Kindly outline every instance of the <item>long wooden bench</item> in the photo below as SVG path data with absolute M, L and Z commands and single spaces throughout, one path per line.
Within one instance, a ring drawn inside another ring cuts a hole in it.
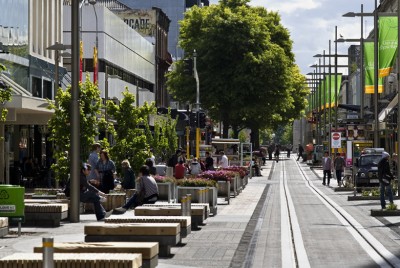
M 129 254 L 117 253 L 113 254 L 107 253 L 94 253 L 90 254 L 70 253 L 54 253 L 54 268 L 75 267 L 79 268 L 90 267 L 136 268 L 142 267 L 142 259 L 141 254 Z M 39 253 L 13 253 L 15 254 L 0 259 L 0 268 L 25 267 L 36 268 L 43 267 L 43 254 Z
M 209 203 L 191 203 L 191 207 L 203 207 L 204 211 L 204 215 L 205 219 L 209 218 L 210 216 L 210 211 L 211 211 Z M 166 207 L 170 206 L 175 207 L 179 207 L 182 205 L 179 203 L 171 203 L 161 202 L 157 202 L 154 204 L 144 204 L 141 206 L 158 207 Z
M 112 216 L 109 218 L 105 219 L 105 223 L 180 223 L 180 232 L 181 238 L 183 238 L 187 237 L 187 235 L 191 233 L 191 217 L 187 216 L 138 216 L 128 217 Z
M 62 243 L 54 243 L 53 248 L 55 253 L 133 253 L 142 255 L 142 268 L 153 268 L 158 265 L 158 261 L 159 247 L 157 242 L 98 242 L 94 243 L 78 242 L 66 242 Z M 44 248 L 40 247 L 35 247 L 34 250 L 35 253 L 42 253 Z
M 59 227 L 61 220 L 68 218 L 68 204 L 62 203 L 49 204 L 37 203 L 25 203 L 25 221 L 24 225 L 32 226 L 55 227 Z
M 126 223 L 124 224 L 106 224 L 100 225 L 96 224 L 92 225 L 86 225 L 84 228 L 85 242 L 107 242 L 111 241 L 122 242 L 159 242 L 159 255 L 162 257 L 166 257 L 170 256 L 170 250 L 172 246 L 176 246 L 181 240 L 180 233 L 180 223 Z
M 8 234 L 9 230 L 8 218 L 6 217 L 0 217 L 0 237 L 6 236 Z
M 175 204 L 171 206 L 144 206 L 136 207 L 134 211 L 135 216 L 181 216 L 182 214 L 180 205 L 176 206 Z M 200 225 L 204 224 L 205 217 L 205 213 L 204 208 L 200 206 L 197 207 L 192 205 L 191 210 L 191 215 L 192 229 L 198 229 Z

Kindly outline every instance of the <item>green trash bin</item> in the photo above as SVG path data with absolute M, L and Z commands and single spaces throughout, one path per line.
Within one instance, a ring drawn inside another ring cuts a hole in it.
M 25 188 L 23 187 L 11 185 L 0 185 L 0 217 L 8 217 L 12 220 L 17 221 L 24 221 L 24 198 Z

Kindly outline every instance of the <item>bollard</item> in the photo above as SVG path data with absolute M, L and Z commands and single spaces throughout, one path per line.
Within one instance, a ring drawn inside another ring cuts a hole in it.
M 185 196 L 184 195 L 181 199 L 181 216 L 185 216 L 186 214 L 187 206 L 186 208 L 187 204 L 187 197 Z
M 187 208 L 185 216 L 191 216 L 191 194 L 188 194 L 186 195 L 187 199 L 186 204 Z
M 43 237 L 45 238 L 42 239 L 43 253 L 43 268 L 54 268 L 54 248 L 53 239 L 52 237 L 48 238 Z

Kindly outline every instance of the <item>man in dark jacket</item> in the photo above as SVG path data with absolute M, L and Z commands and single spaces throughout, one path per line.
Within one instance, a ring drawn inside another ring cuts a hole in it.
M 393 196 L 391 187 L 391 183 L 390 183 L 393 178 L 393 176 L 390 169 L 389 158 L 390 155 L 386 152 L 382 152 L 382 158 L 378 164 L 378 174 L 380 185 L 380 200 L 382 209 L 386 208 L 385 194 L 385 190 L 387 192 L 389 200 L 390 203 L 393 204 Z
M 93 203 L 94 208 L 96 217 L 98 221 L 102 221 L 111 215 L 113 211 L 106 212 L 102 205 L 100 200 L 106 196 L 106 194 L 102 192 L 92 185 L 88 183 L 87 178 L 91 170 L 91 166 L 88 164 L 83 164 L 80 175 L 80 201 L 84 203 Z
M 297 161 L 299 161 L 299 160 L 302 156 L 304 152 L 304 149 L 302 145 L 300 144 L 299 143 L 298 150 L 298 156 Z

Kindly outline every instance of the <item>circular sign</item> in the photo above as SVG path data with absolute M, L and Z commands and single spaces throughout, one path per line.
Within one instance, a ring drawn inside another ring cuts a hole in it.
M 339 140 L 340 138 L 340 134 L 338 133 L 334 133 L 333 132 L 332 137 L 334 140 Z

